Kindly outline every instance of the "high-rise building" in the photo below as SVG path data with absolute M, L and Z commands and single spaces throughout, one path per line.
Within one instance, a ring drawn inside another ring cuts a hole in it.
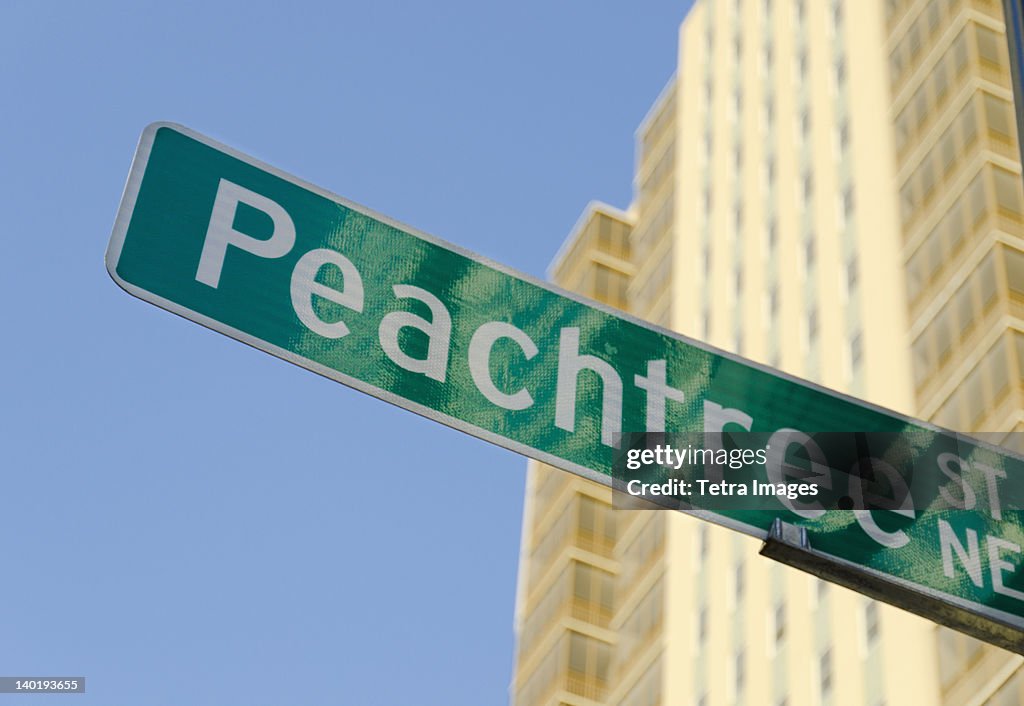
M 899 191 L 900 259 L 905 271 L 907 324 L 911 345 L 915 412 L 950 429 L 1003 433 L 1024 430 L 1024 206 L 1021 194 L 1021 169 L 1001 2 L 993 0 L 932 1 L 928 2 L 891 1 L 885 5 L 885 48 L 887 53 L 894 156 Z M 965 703 L 976 694 L 987 694 L 1015 673 L 1017 703 L 1023 702 L 1021 660 L 947 630 L 937 630 L 941 686 L 948 703 Z M 1006 443 L 1018 446 L 1022 435 L 1006 436 Z
M 880 405 L 961 431 L 1024 431 L 1024 198 L 1002 12 L 999 0 L 697 0 L 680 26 L 679 67 L 637 131 L 634 200 L 626 211 L 591 203 L 558 256 L 550 274 L 557 283 L 682 333 Z M 1024 704 L 1024 659 L 762 558 L 755 541 L 678 513 L 614 510 L 609 489 L 539 464 L 530 464 L 516 616 L 517 657 L 511 697 L 516 706 L 563 704 L 626 706 L 760 704 L 779 705 Z

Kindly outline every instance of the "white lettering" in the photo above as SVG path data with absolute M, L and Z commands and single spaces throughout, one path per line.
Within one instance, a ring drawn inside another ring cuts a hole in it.
M 953 562 L 953 556 L 954 552 L 976 587 L 983 587 L 983 582 L 980 552 L 977 532 L 968 528 L 966 532 L 968 548 L 966 548 L 961 544 L 952 526 L 944 520 L 939 519 L 938 523 L 942 561 L 944 574 L 949 578 L 955 578 L 955 568 Z
M 281 206 L 268 198 L 244 188 L 225 179 L 221 179 L 218 188 L 195 279 L 200 282 L 214 288 L 218 287 L 227 247 L 231 245 L 262 258 L 279 258 L 288 253 L 295 244 L 295 229 L 293 221 Z M 272 220 L 274 228 L 270 238 L 259 240 L 234 229 L 234 220 L 239 202 L 268 214 Z
M 773 483 L 787 483 L 789 478 L 811 481 L 821 487 L 832 489 L 832 475 L 823 452 L 820 447 L 807 433 L 791 428 L 782 428 L 771 435 L 766 447 L 766 471 L 769 481 Z M 779 501 L 793 512 L 807 519 L 814 519 L 822 516 L 826 512 L 820 503 L 813 501 L 799 503 L 786 497 L 779 496 Z M 805 448 L 810 464 L 809 471 L 786 462 L 788 448 L 795 443 Z
M 527 361 L 531 359 L 538 353 L 538 348 L 530 337 L 520 329 L 510 324 L 501 322 L 489 322 L 482 325 L 474 332 L 469 345 L 468 359 L 471 375 L 477 387 L 484 396 L 495 405 L 511 410 L 521 410 L 533 405 L 533 399 L 527 390 L 523 388 L 512 394 L 503 393 L 495 385 L 490 373 L 490 357 L 494 343 L 500 338 L 508 338 L 514 341 L 522 350 Z
M 665 432 L 666 403 L 667 399 L 682 403 L 685 399 L 684 393 L 680 390 L 668 386 L 666 375 L 667 360 L 652 360 L 647 363 L 647 376 L 634 375 L 635 386 L 646 391 L 646 432 Z
M 1018 554 L 1022 551 L 1020 546 L 1012 542 L 989 535 L 987 539 L 991 576 L 993 585 L 993 590 L 997 593 L 1024 601 L 1024 592 L 1006 587 L 1003 580 L 1003 571 L 1016 571 L 1016 566 L 1011 562 L 1004 560 L 1000 555 L 1000 550 L 1007 550 Z
M 428 321 L 414 314 L 404 311 L 392 312 L 383 317 L 379 326 L 379 339 L 382 347 L 389 358 L 404 369 L 425 375 L 440 382 L 445 382 L 449 355 L 452 324 L 450 314 L 443 304 L 437 297 L 423 289 L 410 285 L 401 284 L 392 287 L 397 298 L 415 298 L 427 304 L 432 314 L 432 321 Z M 399 345 L 399 331 L 406 327 L 415 328 L 427 334 L 429 340 L 427 355 L 425 359 L 416 359 L 406 354 Z
M 579 374 L 586 369 L 600 376 L 602 386 L 601 442 L 608 446 L 616 446 L 616 436 L 621 430 L 622 402 L 622 382 L 615 370 L 609 363 L 595 356 L 579 354 L 579 328 L 561 328 L 557 377 L 555 425 L 569 432 L 575 432 L 577 391 Z
M 952 507 L 959 509 L 974 509 L 976 502 L 976 497 L 973 490 L 966 480 L 965 475 L 969 467 L 966 461 L 952 453 L 947 452 L 939 455 L 937 461 L 940 471 L 952 482 L 939 486 L 940 496 Z M 948 488 L 959 485 L 962 497 L 955 497 Z M 950 467 L 955 464 L 956 470 Z
M 364 291 L 361 276 L 351 261 L 335 251 L 328 249 L 315 249 L 302 256 L 293 270 L 290 288 L 292 306 L 301 322 L 312 331 L 324 337 L 334 339 L 341 338 L 350 332 L 344 321 L 327 322 L 320 318 L 313 307 L 313 295 L 318 296 L 357 312 L 362 312 L 364 303 Z M 316 276 L 326 265 L 332 265 L 338 268 L 343 275 L 344 289 L 338 290 L 316 281 Z

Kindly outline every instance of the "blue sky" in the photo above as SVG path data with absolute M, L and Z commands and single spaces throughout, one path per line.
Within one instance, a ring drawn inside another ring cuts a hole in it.
M 512 623 L 525 465 L 521 457 L 374 400 L 131 298 L 108 279 L 102 257 L 138 136 L 152 120 L 174 120 L 365 206 L 538 277 L 589 199 L 625 206 L 631 194 L 633 131 L 675 67 L 677 28 L 687 1 L 616 2 L 251 3 L 44 3 L 10 0 L 0 5 L 0 189 L 6 226 L 0 281 L 4 345 L 0 431 L 2 465 L 0 675 L 85 675 L 89 693 L 72 697 L 0 697 L 1 705 L 69 698 L 76 704 L 504 704 L 512 666 Z

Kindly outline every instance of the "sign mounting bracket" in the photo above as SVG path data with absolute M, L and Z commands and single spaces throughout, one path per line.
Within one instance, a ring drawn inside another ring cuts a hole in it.
M 992 616 L 982 616 L 967 607 L 951 604 L 948 597 L 942 598 L 926 589 L 878 572 L 866 571 L 864 567 L 815 551 L 812 547 L 807 529 L 775 518 L 759 553 L 764 556 L 880 601 L 923 617 L 932 621 L 1024 656 L 1024 634 L 1019 629 Z

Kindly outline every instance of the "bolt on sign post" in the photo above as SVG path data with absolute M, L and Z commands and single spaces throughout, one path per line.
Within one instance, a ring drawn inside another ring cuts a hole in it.
M 875 407 L 706 346 L 520 274 L 351 203 L 178 125 L 157 123 L 145 129 L 130 172 L 106 257 L 107 271 L 120 286 L 137 297 L 331 379 L 493 443 L 609 486 L 623 432 L 748 432 L 767 433 L 777 448 L 760 469 L 786 481 L 827 468 L 828 461 L 808 433 L 822 431 L 883 432 L 914 441 L 915 457 L 935 466 L 925 471 L 944 480 L 944 492 L 844 511 L 833 501 L 782 502 L 753 510 L 722 508 L 701 513 L 704 518 L 767 541 L 764 552 L 1009 648 L 1024 652 L 1024 460 L 1008 452 Z M 829 493 L 870 500 L 863 473 L 836 475 Z M 879 475 L 891 489 L 900 485 L 900 461 L 893 460 Z

